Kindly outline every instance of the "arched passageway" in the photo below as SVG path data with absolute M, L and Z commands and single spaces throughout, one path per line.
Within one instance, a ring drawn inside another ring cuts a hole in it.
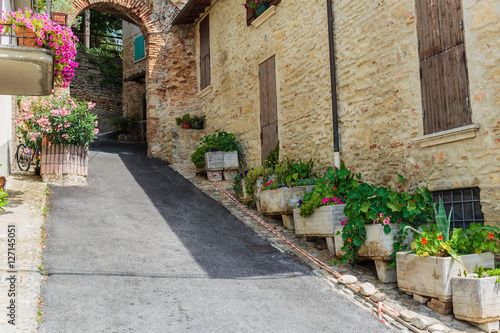
M 170 129 L 175 126 L 175 117 L 186 112 L 189 112 L 197 108 L 196 97 L 196 70 L 194 36 L 194 28 L 187 26 L 172 26 L 171 22 L 179 12 L 183 4 L 175 4 L 180 1 L 168 1 L 161 3 L 137 0 L 76 0 L 72 3 L 76 10 L 75 16 L 84 11 L 90 9 L 110 14 L 120 18 L 137 26 L 144 36 L 146 53 L 146 68 L 145 72 L 147 116 L 147 132 L 148 152 L 150 156 L 172 161 L 172 152 L 169 142 Z

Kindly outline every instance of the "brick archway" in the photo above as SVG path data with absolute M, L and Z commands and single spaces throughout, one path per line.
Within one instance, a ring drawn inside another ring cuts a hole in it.
M 144 35 L 146 43 L 146 91 L 148 155 L 172 162 L 169 135 L 170 128 L 175 127 L 175 117 L 184 112 L 189 112 L 196 108 L 196 63 L 194 59 L 195 50 L 194 43 L 194 30 L 192 26 L 172 26 L 171 22 L 183 6 L 178 0 L 169 0 L 160 3 L 147 0 L 74 0 L 72 4 L 78 14 L 88 9 L 98 10 L 113 15 L 138 26 Z

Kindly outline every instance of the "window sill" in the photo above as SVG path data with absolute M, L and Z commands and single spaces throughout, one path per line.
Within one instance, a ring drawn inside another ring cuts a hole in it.
M 205 88 L 205 89 L 198 93 L 198 97 L 201 98 L 205 97 L 207 95 L 211 92 L 212 92 L 213 89 L 211 85 Z
M 476 133 L 479 129 L 479 124 L 473 124 L 465 126 L 448 130 L 430 134 L 415 138 L 413 140 L 414 143 L 419 144 L 421 148 L 443 144 L 468 139 L 474 138 L 476 135 Z
M 146 59 L 145 55 L 144 57 L 138 59 L 133 61 L 132 63 L 136 63 Z
M 269 18 L 276 13 L 276 6 L 274 5 L 272 6 L 271 6 L 263 13 L 254 20 L 254 21 L 250 24 L 256 28 L 260 26 L 262 24 Z

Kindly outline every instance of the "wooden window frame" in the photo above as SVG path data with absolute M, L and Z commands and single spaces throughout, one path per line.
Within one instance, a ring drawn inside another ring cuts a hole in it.
M 252 23 L 258 16 L 256 13 L 256 10 L 255 10 L 251 8 L 246 8 L 247 18 L 247 26 L 250 26 Z M 270 7 L 271 6 L 275 5 L 274 6 L 278 5 L 281 1 L 282 0 L 269 0 Z M 249 3 L 254 0 L 246 0 L 246 4 L 250 4 Z
M 428 135 L 458 128 L 472 124 L 472 118 L 469 100 L 469 82 L 465 46 L 463 23 L 463 6 L 460 0 L 416 0 L 417 31 L 420 63 L 420 78 L 422 98 L 422 109 L 424 135 Z
M 211 86 L 211 79 L 210 56 L 210 33 L 209 14 L 200 21 L 199 27 L 200 45 L 200 92 Z

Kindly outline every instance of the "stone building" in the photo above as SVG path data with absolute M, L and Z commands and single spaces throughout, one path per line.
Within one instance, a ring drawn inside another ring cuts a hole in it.
M 174 26 L 194 28 L 196 52 L 192 57 L 196 64 L 198 94 L 194 104 L 207 116 L 207 131 L 222 129 L 237 133 L 243 145 L 247 166 L 258 165 L 270 141 L 279 139 L 282 153 L 307 159 L 313 157 L 324 167 L 335 163 L 335 144 L 339 147 L 339 155 L 348 166 L 363 174 L 364 180 L 381 185 L 396 185 L 398 173 L 407 178 L 406 186 L 426 185 L 433 191 L 440 191 L 449 205 L 453 205 L 456 227 L 476 221 L 500 225 L 500 41 L 500 4 L 492 0 L 408 1 L 332 1 L 333 19 L 329 21 L 327 4 L 322 1 L 291 0 L 271 1 L 271 7 L 257 18 L 255 12 L 245 10 L 240 1 L 226 0 L 213 1 L 189 0 L 174 21 Z M 333 91 L 330 58 L 334 52 L 336 71 Z M 329 48 L 328 22 L 333 22 L 333 49 Z M 338 120 L 338 141 L 334 139 L 335 113 Z
M 137 26 L 126 21 L 122 21 L 123 58 L 123 114 L 141 121 L 142 128 L 145 132 L 146 127 L 144 121 L 147 120 L 146 97 L 146 86 L 145 82 L 146 64 L 145 39 L 141 31 Z
M 235 132 L 243 145 L 246 166 L 258 165 L 266 152 L 279 138 L 282 153 L 306 159 L 314 157 L 320 167 L 336 164 L 341 157 L 349 167 L 363 174 L 365 181 L 396 186 L 398 173 L 405 176 L 407 189 L 422 184 L 441 194 L 454 208 L 457 227 L 475 220 L 500 225 L 500 71 L 500 5 L 494 0 L 468 0 L 426 1 L 422 0 L 344 1 L 270 0 L 270 8 L 260 13 L 245 9 L 241 1 L 233 0 L 134 1 L 76 0 L 74 4 L 78 11 L 91 8 L 112 13 L 139 27 L 146 42 L 145 79 L 146 89 L 148 153 L 176 164 L 177 150 L 192 147 L 175 141 L 189 141 L 189 135 L 179 135 L 174 119 L 185 112 L 202 113 L 207 117 L 207 134 L 217 129 Z M 328 7 L 331 3 L 333 11 L 330 18 Z

